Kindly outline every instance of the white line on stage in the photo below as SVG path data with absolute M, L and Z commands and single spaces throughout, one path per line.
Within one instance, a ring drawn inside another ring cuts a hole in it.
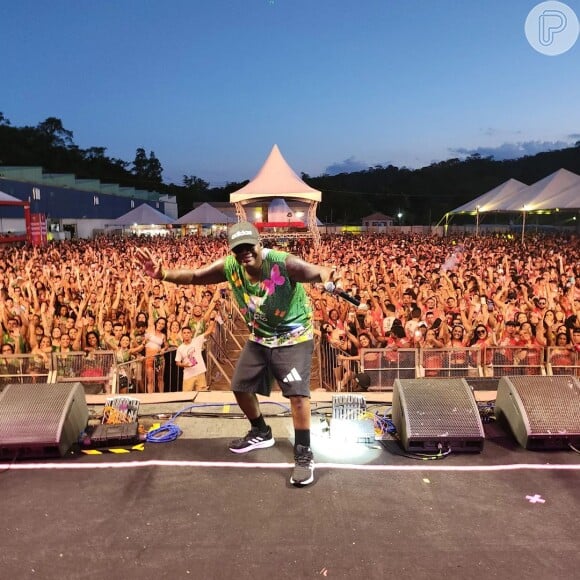
M 131 469 L 149 467 L 210 468 L 261 469 L 286 469 L 294 466 L 294 464 L 286 463 L 255 463 L 233 462 L 188 461 L 149 460 L 143 461 L 88 463 L 22 463 L 0 464 L 0 471 L 65 470 Z M 398 465 L 364 465 L 332 463 L 316 463 L 316 470 L 325 469 L 386 472 L 423 472 L 427 471 L 438 472 L 488 472 L 530 470 L 580 470 L 580 464 L 514 464 L 477 466 L 469 465 L 438 465 L 424 463 L 404 466 Z

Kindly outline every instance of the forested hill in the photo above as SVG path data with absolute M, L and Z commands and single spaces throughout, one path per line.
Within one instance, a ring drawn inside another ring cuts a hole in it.
M 490 157 L 470 156 L 464 160 L 451 159 L 413 170 L 391 166 L 370 168 L 364 171 L 332 176 L 309 177 L 303 174 L 303 179 L 310 185 L 323 192 L 322 212 L 318 216 L 324 221 L 328 220 L 342 222 L 346 216 L 365 216 L 377 211 L 393 216 L 403 212 L 405 224 L 428 224 L 436 222 L 447 212 L 486 192 L 511 178 L 529 185 L 562 168 L 580 175 L 580 141 L 573 147 L 541 153 L 512 160 L 498 161 Z
M 379 166 L 356 172 L 313 177 L 303 174 L 303 179 L 311 186 L 322 191 L 322 202 L 318 213 L 321 220 L 339 223 L 360 223 L 360 218 L 375 212 L 381 212 L 393 216 L 403 212 L 405 224 L 427 224 L 436 222 L 447 212 L 511 178 L 530 184 L 561 168 L 580 174 L 580 141 L 577 146 L 506 161 L 497 161 L 490 157 L 471 156 L 464 160 L 451 159 L 418 169 Z M 131 161 L 108 157 L 104 146 L 80 149 L 74 142 L 72 131 L 65 129 L 60 119 L 51 117 L 33 127 L 16 127 L 0 112 L 0 166 L 40 166 L 48 173 L 71 173 L 83 179 L 99 179 L 103 182 L 168 193 L 177 196 L 180 216 L 190 210 L 196 201 L 227 201 L 230 193 L 248 182 L 231 183 L 222 188 L 210 188 L 207 182 L 193 174 L 184 175 L 182 184 L 167 184 L 163 182 L 163 167 L 152 150 L 148 155 L 143 148 L 137 148 L 135 158 Z

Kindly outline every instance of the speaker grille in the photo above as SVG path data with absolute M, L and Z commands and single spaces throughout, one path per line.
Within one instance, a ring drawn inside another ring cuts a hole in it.
M 448 380 L 424 379 L 405 381 L 405 388 L 407 407 L 407 416 L 415 419 L 410 422 L 411 430 L 410 435 L 439 436 L 443 433 L 457 437 L 468 435 L 479 431 L 480 419 L 479 412 L 471 397 L 467 396 L 466 387 L 463 381 L 459 379 Z
M 10 453 L 11 448 L 17 455 L 26 456 L 61 455 L 70 448 L 88 421 L 88 411 L 83 386 L 79 383 L 67 383 L 45 384 L 9 384 L 0 395 L 0 446 L 3 454 Z
M 409 450 L 418 449 L 439 449 L 441 444 L 458 451 L 480 451 L 483 446 L 484 436 L 483 427 L 475 399 L 467 383 L 461 379 L 410 379 L 395 381 L 393 401 L 393 420 L 404 447 Z
M 580 384 L 574 376 L 559 375 L 551 377 L 533 376 L 526 377 L 518 376 L 502 377 L 499 382 L 495 407 L 495 413 L 498 419 L 506 418 L 519 444 L 528 449 L 566 449 L 571 445 L 580 443 Z
M 580 433 L 580 384 L 573 376 L 511 376 L 504 379 L 510 381 L 517 393 L 527 414 L 529 425 L 530 435 L 539 434 L 545 434 Z

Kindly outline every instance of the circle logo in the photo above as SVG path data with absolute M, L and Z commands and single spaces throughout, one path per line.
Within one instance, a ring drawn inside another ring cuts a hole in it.
M 575 12 L 566 4 L 556 1 L 546 1 L 535 6 L 528 14 L 525 24 L 525 35 L 530 45 L 537 51 L 544 55 L 553 56 L 559 55 L 564 53 L 574 46 L 578 38 L 580 26 Z

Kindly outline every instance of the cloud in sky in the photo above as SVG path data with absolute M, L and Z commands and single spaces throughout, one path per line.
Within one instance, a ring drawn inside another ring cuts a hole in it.
M 505 143 L 495 147 L 478 147 L 474 149 L 462 148 L 449 149 L 453 154 L 457 154 L 463 156 L 478 154 L 484 157 L 490 156 L 497 160 L 502 160 L 519 158 L 528 155 L 534 155 L 543 152 L 571 147 L 571 143 L 562 141 L 521 141 L 523 142 Z M 571 134 L 567 137 L 574 139 Z
M 567 136 L 568 138 L 577 141 L 575 140 L 580 140 L 580 133 L 572 133 Z
M 336 175 L 342 173 L 349 173 L 361 171 L 368 169 L 369 164 L 356 160 L 354 156 L 351 156 L 343 161 L 334 163 L 330 165 L 325 169 L 323 173 L 329 175 Z

